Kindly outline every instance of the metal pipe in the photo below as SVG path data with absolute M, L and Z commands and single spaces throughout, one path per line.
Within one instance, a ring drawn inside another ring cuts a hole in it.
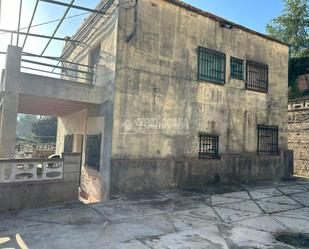
M 126 43 L 130 42 L 132 38 L 136 35 L 137 28 L 138 16 L 138 0 L 136 0 L 135 4 L 134 13 L 134 24 L 133 24 L 134 26 L 132 31 L 130 35 L 126 37 Z
M 67 8 L 58 24 L 55 29 L 53 33 L 51 38 L 48 41 L 46 45 L 43 50 L 42 49 L 41 55 L 45 55 L 44 54 L 51 42 L 53 37 L 55 36 L 58 30 L 63 22 L 65 18 L 72 6 L 75 0 L 72 0 Z
M 70 76 L 66 74 L 60 73 L 51 72 L 46 70 L 33 68 L 24 66 L 21 66 L 21 68 L 29 70 L 34 71 L 42 72 L 55 75 L 70 77 Z M 72 78 L 79 79 L 88 80 L 88 78 L 81 77 L 77 76 L 75 76 Z
M 26 35 L 22 46 L 22 50 L 23 50 L 26 43 L 26 41 L 28 37 L 28 35 L 30 31 L 32 24 L 32 23 L 34 19 L 35 14 L 38 6 L 39 0 L 37 0 L 35 5 L 33 13 L 31 18 L 30 23 L 28 27 Z
M 2 0 L 0 0 L 0 27 L 1 25 L 1 20 L 2 6 Z
M 53 37 L 54 40 L 65 41 L 70 41 L 70 42 L 83 44 L 85 43 L 79 42 L 76 40 L 69 39 L 69 40 L 65 38 L 55 37 Z M 51 36 L 35 34 L 31 33 L 28 33 L 28 35 L 29 36 L 38 37 L 42 38 L 49 39 Z M 18 31 L 13 30 L 1 29 L 0 28 L 0 32 L 4 32 L 13 34 L 17 34 L 18 32 Z M 25 32 L 19 32 L 20 33 L 18 34 L 25 35 L 27 34 L 26 32 Z
M 95 13 L 100 14 L 104 14 L 104 12 L 97 10 L 84 7 L 76 5 L 72 5 L 72 7 L 70 4 L 57 1 L 53 0 L 41 0 L 41 1 L 50 3 L 54 4 L 68 7 L 71 6 L 71 8 L 73 8 L 86 11 Z
M 87 67 L 91 68 L 91 66 L 83 64 L 72 62 L 65 60 L 64 60 L 59 57 L 46 56 L 42 56 L 37 54 L 28 53 L 24 53 L 22 54 L 23 56 L 34 57 L 44 58 L 46 59 L 55 60 L 61 62 L 70 64 L 75 65 L 86 67 Z
M 80 70 L 68 68 L 69 67 L 64 67 L 60 66 L 52 65 L 45 63 L 29 60 L 23 59 L 21 61 L 23 62 L 35 64 L 49 67 L 54 67 L 59 69 L 63 69 L 65 70 L 79 72 L 79 73 L 92 74 L 92 72 Z
M 20 45 L 19 44 L 19 38 L 20 24 L 21 20 L 22 6 L 22 0 L 20 0 L 19 13 L 18 22 L 17 37 L 16 46 Z

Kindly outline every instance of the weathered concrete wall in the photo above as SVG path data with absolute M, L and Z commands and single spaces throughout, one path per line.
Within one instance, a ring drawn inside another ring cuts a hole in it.
M 26 182 L 12 183 L 0 183 L 0 212 L 2 212 L 27 208 L 41 207 L 58 203 L 74 201 L 78 201 L 78 193 L 80 174 L 80 154 L 63 154 L 64 165 L 63 178 L 62 180 Z
M 309 177 L 309 98 L 293 100 L 289 102 L 289 111 L 288 134 L 288 143 L 289 149 L 294 150 L 294 174 L 300 176 Z
M 117 41 L 118 31 L 118 10 L 116 5 L 112 5 L 107 15 L 99 19 L 90 30 L 88 35 L 82 41 L 90 45 L 86 47 L 77 47 L 67 54 L 67 60 L 85 64 L 90 64 L 90 57 L 92 50 L 99 46 L 101 47 L 99 64 L 96 66 L 96 70 L 93 85 L 102 87 L 104 90 L 102 94 L 102 100 L 101 105 L 90 107 L 86 111 L 86 117 L 82 116 L 78 118 L 80 122 L 79 126 L 83 125 L 84 144 L 82 164 L 82 175 L 81 180 L 82 196 L 92 202 L 108 199 L 109 195 L 109 184 L 111 144 L 111 140 L 113 128 L 113 108 L 116 67 Z M 100 171 L 89 168 L 85 163 L 86 134 L 98 134 L 102 134 L 100 161 Z M 76 118 L 67 116 L 59 123 L 58 130 L 59 134 L 70 133 L 74 133 L 76 129 L 66 129 L 67 125 L 64 125 L 64 119 L 66 123 L 76 123 Z M 83 32 L 89 32 L 82 27 Z M 94 16 L 92 15 L 89 20 Z
M 173 188 L 206 187 L 214 183 L 251 182 L 262 180 L 277 180 L 290 177 L 293 170 L 293 151 L 282 151 L 280 156 L 274 156 L 260 157 L 253 154 L 226 154 L 222 156 L 221 160 L 199 160 L 195 158 L 188 158 L 152 160 L 118 160 L 116 159 L 112 161 L 111 178 L 111 194 L 117 194 L 160 190 L 168 188 Z
M 91 126 L 98 132 L 104 127 L 102 158 L 102 165 L 91 189 L 98 190 L 96 195 L 101 195 L 101 200 L 109 197 L 109 183 L 115 192 L 131 192 L 143 186 L 144 190 L 151 189 L 158 185 L 170 187 L 179 181 L 169 175 L 177 171 L 180 176 L 185 167 L 176 167 L 174 162 L 169 166 L 170 158 L 184 158 L 184 162 L 198 157 L 198 132 L 216 133 L 220 135 L 220 153 L 224 159 L 227 153 L 237 153 L 236 160 L 242 160 L 259 172 L 257 167 L 265 162 L 268 157 L 246 160 L 240 154 L 256 153 L 257 135 L 257 124 L 279 125 L 279 147 L 287 150 L 287 113 L 288 47 L 281 44 L 235 27 L 230 30 L 221 28 L 217 21 L 161 0 L 138 0 L 136 30 L 134 26 L 134 9 L 126 10 L 121 7 L 115 11 L 111 19 L 98 21 L 83 41 L 90 44 L 90 48 L 77 48 L 68 54 L 68 59 L 85 64 L 89 63 L 89 56 L 93 48 L 101 44 L 101 59 L 96 71 L 95 84 L 102 85 L 106 90 L 104 97 L 105 101 L 100 107 L 94 108 L 88 116 L 97 118 L 97 126 Z M 230 56 L 260 62 L 269 66 L 269 90 L 267 94 L 246 90 L 244 81 L 230 79 Z M 197 80 L 198 57 L 197 47 L 201 46 L 226 53 L 226 85 L 219 85 Z M 284 168 L 281 159 L 273 159 L 274 172 Z M 260 166 L 262 173 L 253 174 L 252 179 L 265 177 L 264 166 Z M 198 165 L 209 165 L 210 161 L 199 161 Z M 227 165 L 226 161 L 223 159 L 214 163 Z M 211 172 L 204 171 L 206 179 Z M 111 181 L 109 174 L 112 160 Z M 85 179 L 90 179 L 88 170 Z M 152 177 L 153 181 L 148 180 L 147 176 Z M 197 166 L 196 173 L 202 168 Z M 166 167 L 161 169 L 156 164 Z M 81 33 L 82 27 L 77 36 Z
M 288 47 L 237 28 L 227 29 L 221 28 L 218 22 L 204 16 L 189 11 L 162 0 L 139 0 L 136 35 L 126 44 L 125 39 L 133 30 L 134 10 L 120 10 L 117 67 L 117 74 L 115 98 L 114 127 L 112 153 L 113 159 L 127 159 L 152 158 L 157 159 L 171 157 L 197 157 L 199 132 L 215 133 L 220 135 L 220 153 L 248 153 L 256 152 L 257 142 L 257 124 L 279 125 L 279 146 L 282 150 L 287 148 L 287 117 Z M 268 94 L 245 90 L 245 81 L 230 79 L 230 56 L 259 62 L 269 65 L 269 90 Z M 219 85 L 197 80 L 198 55 L 197 50 L 198 46 L 216 50 L 226 54 L 226 85 Z M 170 120 L 179 121 L 181 128 L 159 126 Z
M 57 154 L 61 154 L 64 150 L 64 139 L 66 135 L 71 134 L 83 134 L 85 133 L 86 125 L 87 111 L 85 108 L 85 110 L 62 116 L 58 119 L 57 133 L 56 152 Z

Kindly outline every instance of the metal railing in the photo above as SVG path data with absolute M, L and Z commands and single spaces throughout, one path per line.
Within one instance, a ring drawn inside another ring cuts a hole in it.
M 81 83 L 93 84 L 94 74 L 94 67 L 92 66 L 67 61 L 54 57 L 42 56 L 38 56 L 33 54 L 23 53 L 21 61 L 21 72 L 28 73 L 36 74 L 49 77 L 56 78 L 60 78 L 66 80 L 75 81 Z M 61 62 L 57 64 L 54 63 Z
M 58 180 L 63 178 L 63 166 L 64 164 L 62 159 L 37 160 L 33 159 L 15 159 L 9 160 L 0 160 L 0 183 L 24 182 L 35 181 Z

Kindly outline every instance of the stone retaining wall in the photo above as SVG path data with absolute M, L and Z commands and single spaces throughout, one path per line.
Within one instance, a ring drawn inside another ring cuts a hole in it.
M 305 177 L 309 177 L 309 97 L 304 99 L 297 99 L 289 102 L 289 112 L 288 135 L 288 143 L 289 149 L 294 150 L 294 174 Z

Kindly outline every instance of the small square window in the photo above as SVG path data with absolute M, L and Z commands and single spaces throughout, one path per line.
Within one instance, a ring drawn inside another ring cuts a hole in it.
M 225 83 L 226 61 L 226 57 L 224 53 L 219 52 L 208 49 L 201 47 L 199 47 L 198 52 L 198 79 L 207 81 L 215 83 L 223 84 Z
M 247 61 L 246 66 L 247 64 L 247 72 L 246 89 L 262 92 L 268 92 L 268 66 L 263 64 L 257 63 L 258 62 Z
M 100 61 L 101 48 L 101 44 L 100 44 L 92 50 L 90 56 L 90 66 L 93 66 L 94 67 L 98 65 Z
M 93 168 L 97 170 L 99 170 L 100 166 L 100 157 L 101 139 L 101 134 L 97 134 L 99 135 L 87 135 L 86 142 L 86 157 L 85 162 L 87 166 Z
M 244 60 L 239 59 L 232 57 L 231 58 L 231 78 L 242 80 L 244 79 Z
M 219 146 L 219 136 L 210 134 L 200 133 L 199 136 L 199 159 L 215 159 L 219 158 L 219 152 L 218 154 Z
M 278 155 L 279 150 L 278 149 L 278 126 L 260 125 L 259 124 L 257 128 L 258 130 L 258 145 L 257 154 L 260 155 Z

